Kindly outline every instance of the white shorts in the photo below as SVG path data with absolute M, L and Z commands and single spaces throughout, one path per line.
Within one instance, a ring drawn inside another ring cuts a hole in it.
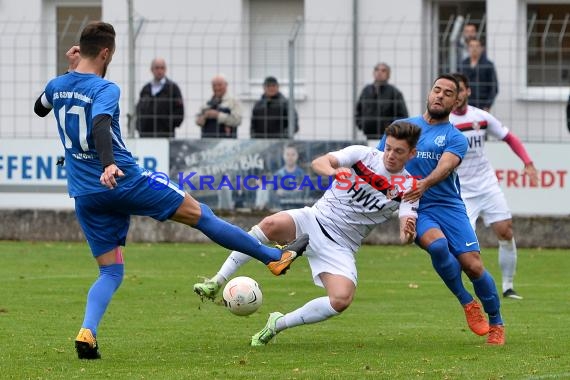
M 489 191 L 477 196 L 464 199 L 469 219 L 472 226 L 475 230 L 476 221 L 480 215 L 483 219 L 485 226 L 501 221 L 511 219 L 512 216 L 507 204 L 504 194 L 498 186 L 497 186 Z
M 336 275 L 341 275 L 351 280 L 357 286 L 357 272 L 354 253 L 349 249 L 339 245 L 327 237 L 322 231 L 317 221 L 312 208 L 308 207 L 300 209 L 285 210 L 293 219 L 296 226 L 296 237 L 305 232 L 309 234 L 309 243 L 305 255 L 307 258 L 311 269 L 314 282 L 317 286 L 324 287 L 318 275 L 324 273 L 330 273 Z

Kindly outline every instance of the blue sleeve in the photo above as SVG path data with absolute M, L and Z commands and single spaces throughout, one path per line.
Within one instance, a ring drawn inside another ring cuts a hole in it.
M 456 155 L 461 159 L 465 156 L 468 148 L 468 143 L 466 137 L 462 133 L 457 131 L 458 130 L 453 130 L 449 137 L 449 141 L 445 148 L 444 152 L 448 152 L 452 153 Z
M 384 135 L 377 145 L 377 149 L 380 151 L 384 151 L 385 144 L 386 140 L 386 135 Z
M 119 101 L 120 95 L 120 90 L 118 86 L 113 83 L 109 82 L 106 86 L 102 87 L 93 100 L 93 105 L 91 118 L 94 119 L 98 115 L 109 115 L 113 117 Z

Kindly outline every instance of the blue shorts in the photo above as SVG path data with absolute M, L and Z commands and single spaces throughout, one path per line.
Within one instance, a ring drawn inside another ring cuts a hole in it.
M 159 221 L 163 221 L 171 217 L 181 205 L 184 199 L 185 193 L 172 184 L 163 186 L 159 188 L 154 187 L 149 184 L 149 177 L 143 175 L 126 183 L 122 182 L 119 187 L 111 190 L 75 197 L 75 208 L 77 217 L 94 257 L 112 250 L 118 246 L 125 246 L 131 215 L 149 216 Z
M 424 208 L 418 211 L 417 230 L 417 236 L 420 237 L 430 229 L 435 228 L 441 230 L 448 241 L 448 245 L 451 253 L 456 256 L 466 252 L 476 251 L 480 251 L 479 243 L 476 235 L 471 225 L 464 205 L 452 206 L 444 206 L 438 205 Z

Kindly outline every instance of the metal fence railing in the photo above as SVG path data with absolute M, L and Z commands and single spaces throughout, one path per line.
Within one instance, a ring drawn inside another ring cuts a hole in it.
M 374 64 L 383 60 L 392 67 L 390 82 L 402 91 L 410 114 L 420 114 L 425 106 L 425 97 L 435 72 L 448 69 L 449 46 L 444 43 L 450 37 L 449 19 L 440 20 L 438 26 L 432 29 L 418 20 L 390 19 L 372 22 L 360 21 L 357 38 L 353 38 L 353 24 L 349 21 L 302 20 L 293 46 L 294 64 L 291 68 L 288 62 L 292 26 L 276 29 L 289 31 L 278 35 L 257 36 L 252 45 L 251 26 L 243 21 L 200 19 L 175 20 L 135 19 L 137 35 L 133 66 L 128 64 L 128 24 L 127 20 L 111 21 L 117 29 L 117 51 L 107 76 L 122 88 L 121 108 L 124 133 L 127 134 L 128 92 L 130 76 L 135 92 L 131 98 L 138 100 L 138 92 L 151 77 L 150 62 L 155 57 L 165 57 L 167 65 L 167 75 L 180 86 L 184 100 L 185 120 L 176 132 L 176 138 L 199 138 L 200 131 L 195 122 L 195 115 L 212 94 L 210 82 L 214 74 L 223 73 L 229 80 L 229 91 L 242 103 L 243 119 L 238 129 L 238 139 L 249 139 L 252 106 L 261 94 L 263 78 L 270 75 L 279 79 L 281 93 L 288 97 L 293 93 L 300 126 L 296 139 L 319 140 L 344 140 L 353 138 L 355 101 L 353 92 L 359 93 L 366 84 L 371 82 Z M 529 21 L 505 20 L 501 32 L 493 35 L 486 31 L 487 55 L 496 65 L 500 93 L 491 111 L 524 140 L 536 142 L 570 142 L 565 113 L 570 78 L 562 79 L 570 66 L 570 32 L 567 15 L 550 20 L 546 16 L 529 14 Z M 1 20 L 0 32 L 0 138 L 54 137 L 58 135 L 51 116 L 43 120 L 33 116 L 33 103 L 47 81 L 57 73 L 57 45 L 60 38 L 56 26 L 21 20 Z M 559 81 L 533 82 L 538 73 L 556 69 L 548 75 L 562 75 Z M 290 83 L 290 72 L 294 72 L 294 83 Z M 356 139 L 362 139 L 363 135 L 357 132 Z

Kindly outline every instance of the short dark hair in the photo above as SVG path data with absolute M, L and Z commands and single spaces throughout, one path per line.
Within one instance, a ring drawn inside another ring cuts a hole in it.
M 80 37 L 80 54 L 85 57 L 94 58 L 99 54 L 102 49 L 107 48 L 114 51 L 115 45 L 115 38 L 116 34 L 112 25 L 101 21 L 96 21 L 88 24 L 83 30 Z
M 479 38 L 476 37 L 469 39 L 468 43 L 470 43 L 472 41 L 478 41 L 481 46 L 481 47 L 485 47 L 486 46 L 485 41 L 485 39 L 481 37 Z
M 273 76 L 269 76 L 267 77 L 266 77 L 263 84 L 264 86 L 271 85 L 278 85 L 278 83 L 277 79 Z
M 464 27 L 469 26 L 473 26 L 477 32 L 478 30 L 478 25 L 472 22 L 468 22 L 470 23 L 466 23 L 464 26 Z
M 405 140 L 409 145 L 411 149 L 415 148 L 418 142 L 419 138 L 421 134 L 421 128 L 411 123 L 401 120 L 391 123 L 385 130 L 384 134 L 387 136 L 391 136 L 399 140 Z
M 451 74 L 447 73 L 443 74 L 441 74 L 433 81 L 432 86 L 440 79 L 445 79 L 451 81 L 455 84 L 456 89 L 456 93 L 460 92 L 459 91 L 459 83 L 457 79 Z
M 464 74 L 457 72 L 452 74 L 459 83 L 463 83 L 466 89 L 470 88 L 469 83 L 469 79 Z

